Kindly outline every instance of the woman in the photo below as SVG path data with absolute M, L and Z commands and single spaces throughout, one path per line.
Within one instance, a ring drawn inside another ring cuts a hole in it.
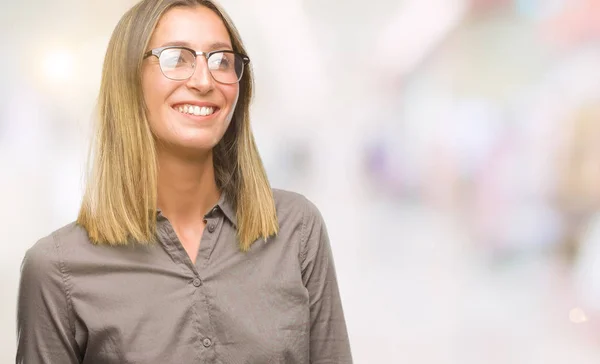
M 95 148 L 93 170 L 77 221 L 38 241 L 24 256 L 18 310 L 18 363 L 34 364 L 39 363 L 223 363 L 351 363 L 351 355 L 327 233 L 319 210 L 299 194 L 271 189 L 255 146 L 249 123 L 249 106 L 252 94 L 252 71 L 238 32 L 224 12 L 210 0 L 143 0 L 124 15 L 113 33 L 105 59 L 99 101 L 99 123 Z

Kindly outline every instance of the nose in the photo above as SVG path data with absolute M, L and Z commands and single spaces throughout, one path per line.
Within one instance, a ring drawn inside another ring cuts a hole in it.
M 187 85 L 188 87 L 196 90 L 202 94 L 205 94 L 211 91 L 214 87 L 214 80 L 211 74 L 209 69 L 206 57 L 199 56 L 196 62 L 196 66 L 194 72 L 191 77 L 187 81 Z

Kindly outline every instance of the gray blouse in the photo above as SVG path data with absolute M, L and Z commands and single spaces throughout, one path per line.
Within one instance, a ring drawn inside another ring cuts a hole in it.
M 248 253 L 240 253 L 236 237 L 236 219 L 234 211 L 223 197 L 205 217 L 207 221 L 201 241 L 196 263 L 192 263 L 168 220 L 159 212 L 157 219 L 159 244 L 147 245 L 135 244 L 117 247 L 91 244 L 84 229 L 73 222 L 39 241 L 28 250 L 22 263 L 18 305 L 18 336 L 17 363 L 88 364 L 186 364 L 190 363 L 253 364 L 281 363 L 292 364 L 338 364 L 353 363 L 327 230 L 316 206 L 301 195 L 281 190 L 274 190 L 280 233 L 273 239 L 256 241 Z

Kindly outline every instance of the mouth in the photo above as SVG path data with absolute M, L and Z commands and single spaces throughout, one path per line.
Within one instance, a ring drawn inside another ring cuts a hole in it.
M 178 104 L 171 107 L 177 112 L 190 117 L 199 118 L 205 118 L 213 116 L 221 109 L 216 106 L 203 106 L 188 104 Z

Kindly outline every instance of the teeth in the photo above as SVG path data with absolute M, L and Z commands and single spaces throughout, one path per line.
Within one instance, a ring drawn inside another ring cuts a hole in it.
M 206 116 L 210 115 L 214 113 L 214 108 L 210 107 L 202 107 L 195 105 L 191 105 L 185 104 L 187 105 L 180 106 L 178 107 L 178 111 L 182 113 L 199 116 Z

